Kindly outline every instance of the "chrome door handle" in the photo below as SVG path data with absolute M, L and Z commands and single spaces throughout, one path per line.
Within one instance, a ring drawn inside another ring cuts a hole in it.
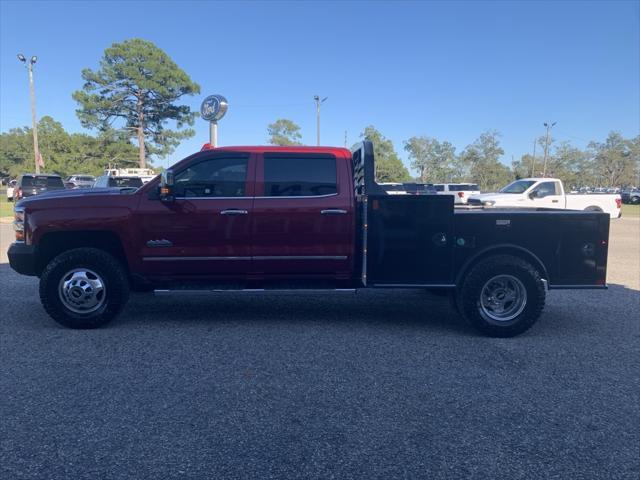
M 556 200 L 552 200 L 552 203 L 557 203 L 560 201 Z
M 227 210 L 223 210 L 219 213 L 222 215 L 247 215 L 248 211 L 247 210 L 239 209 L 225 209 Z
M 324 215 L 342 215 L 347 213 L 347 210 L 341 209 L 323 209 L 325 210 L 321 210 L 321 214 Z

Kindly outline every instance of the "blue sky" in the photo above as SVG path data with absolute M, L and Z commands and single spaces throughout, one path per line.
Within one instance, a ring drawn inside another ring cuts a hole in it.
M 265 144 L 267 124 L 280 117 L 290 118 L 301 126 L 304 143 L 315 144 L 315 94 L 329 97 L 322 110 L 322 144 L 343 146 L 346 129 L 350 146 L 370 123 L 392 140 L 404 160 L 401 141 L 418 134 L 451 141 L 460 151 L 487 128 L 501 131 L 505 164 L 531 150 L 534 137 L 544 134 L 543 121 L 557 121 L 554 136 L 583 148 L 590 139 L 603 140 L 612 129 L 628 137 L 640 134 L 640 2 L 622 2 L 281 2 L 214 3 L 210 2 L 12 2 L 0 2 L 0 131 L 30 124 L 27 75 L 15 54 L 38 55 L 36 70 L 38 116 L 51 115 L 71 131 L 82 131 L 70 93 L 82 86 L 80 72 L 83 67 L 95 68 L 106 46 L 133 37 L 151 40 L 167 52 L 202 88 L 202 96 L 185 99 L 195 109 L 206 94 L 221 93 L 229 99 L 229 111 L 220 124 L 220 145 Z M 194 151 L 208 140 L 208 124 L 198 119 L 195 137 L 182 143 L 174 154 L 157 164 L 169 164 Z

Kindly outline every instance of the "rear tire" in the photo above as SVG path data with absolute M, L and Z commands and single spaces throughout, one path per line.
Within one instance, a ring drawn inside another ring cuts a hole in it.
M 531 264 L 517 257 L 509 255 L 499 255 L 483 260 L 472 268 L 466 277 L 457 295 L 458 311 L 471 325 L 483 334 L 494 337 L 512 337 L 524 332 L 533 326 L 540 316 L 545 304 L 545 289 L 539 273 Z
M 105 325 L 121 311 L 129 298 L 129 284 L 124 268 L 118 260 L 105 251 L 93 248 L 78 248 L 63 253 L 51 260 L 42 273 L 40 280 L 40 296 L 43 307 L 54 320 L 63 326 L 76 329 L 91 329 Z

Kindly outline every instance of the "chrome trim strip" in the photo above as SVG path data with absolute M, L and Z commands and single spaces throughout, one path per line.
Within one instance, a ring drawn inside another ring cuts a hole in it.
M 568 284 L 570 285 L 549 285 L 548 288 L 549 290 L 558 289 L 596 289 L 601 290 L 608 289 L 608 285 L 572 285 Z
M 332 194 L 317 195 L 305 196 L 246 196 L 224 197 L 211 196 L 197 197 L 190 197 L 176 196 L 175 199 L 178 200 L 221 200 L 244 199 L 288 199 L 323 198 L 338 196 L 340 193 L 334 193 Z
M 154 256 L 150 257 L 143 257 L 142 261 L 193 261 L 226 260 L 305 260 L 346 260 L 348 256 L 256 256 L 252 257 L 248 256 L 182 256 Z
M 295 295 L 302 294 L 306 295 L 313 294 L 342 293 L 346 293 L 353 294 L 358 293 L 356 289 L 275 289 L 240 289 L 236 290 L 230 289 L 191 290 L 155 289 L 153 294 L 157 296 L 180 295 L 200 295 L 235 294 L 239 293 L 250 294 L 266 294 L 289 295 Z
M 198 261 L 221 260 L 251 260 L 250 256 L 187 256 L 179 257 L 181 256 L 158 256 L 156 257 L 143 257 L 142 260 L 145 261 Z
M 325 210 L 321 210 L 321 214 L 326 215 L 340 215 L 347 214 L 347 210 L 343 209 L 323 209 Z
M 367 287 L 367 257 L 368 235 L 368 196 L 365 194 L 363 197 L 363 234 L 362 243 L 362 269 L 361 278 L 363 286 Z
M 175 196 L 175 200 L 213 200 L 238 200 L 242 199 L 249 200 L 255 198 L 251 196 L 236 196 L 232 197 L 212 196 L 195 197 L 191 197 Z
M 348 256 L 254 256 L 253 259 L 256 260 L 346 260 Z
M 252 198 L 259 199 L 293 199 L 316 198 L 325 198 L 329 197 L 338 196 L 338 193 L 335 193 L 331 194 L 318 195 L 302 196 L 256 196 Z
M 454 284 L 373 284 L 372 287 L 383 288 L 440 288 L 447 289 L 454 288 L 457 286 Z

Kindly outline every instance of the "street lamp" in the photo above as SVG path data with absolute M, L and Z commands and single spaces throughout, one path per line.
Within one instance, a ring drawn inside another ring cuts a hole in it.
M 17 56 L 20 62 L 26 65 L 28 72 L 30 91 L 32 118 L 33 141 L 34 145 L 35 165 L 35 173 L 40 174 L 40 166 L 42 161 L 39 150 L 37 131 L 36 110 L 36 106 L 35 91 L 33 75 L 33 66 L 37 60 L 37 56 L 32 56 L 29 62 L 21 52 Z
M 546 122 L 545 121 L 543 125 L 546 127 L 546 136 L 545 141 L 544 156 L 543 177 L 546 177 L 546 171 L 548 154 L 549 138 L 549 133 L 551 128 L 556 125 L 557 122 L 550 123 Z
M 328 98 L 329 97 L 325 97 L 322 99 L 317 95 L 316 94 L 313 98 L 316 103 L 317 123 L 317 146 L 320 146 L 320 108 L 321 104 L 325 102 Z

